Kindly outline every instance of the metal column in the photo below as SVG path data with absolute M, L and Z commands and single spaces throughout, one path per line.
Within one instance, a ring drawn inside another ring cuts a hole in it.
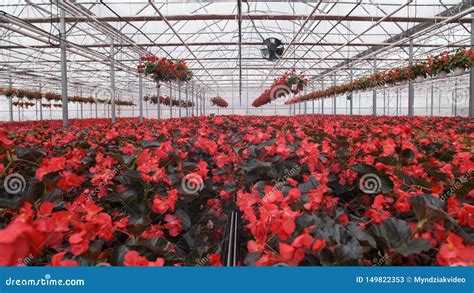
M 372 104 L 373 102 L 372 109 L 373 107 L 372 113 L 375 117 L 377 114 L 377 95 L 376 86 L 373 90 L 373 99 Z M 375 75 L 377 72 L 377 59 L 374 59 L 374 64 L 373 62 L 374 69 L 373 71 Z
M 401 89 L 397 88 L 396 93 L 396 116 L 399 116 L 399 99 L 400 93 L 399 95 L 400 90 Z
M 458 81 L 456 80 L 455 79 L 454 85 L 455 87 L 453 95 L 454 99 L 453 98 L 454 106 L 454 116 L 457 116 L 457 104 L 458 98 L 457 89 L 457 85 Z
M 97 93 L 95 93 L 95 117 L 97 120 L 98 116 L 98 106 Z
M 65 12 L 64 8 L 60 8 L 60 39 L 61 61 L 61 83 L 62 105 L 63 126 L 64 128 L 68 127 L 68 101 L 67 80 L 67 70 L 66 47 L 66 26 L 64 18 L 65 18 Z
M 337 111 L 337 107 L 336 102 L 337 98 L 337 94 L 335 92 L 334 96 L 333 105 L 333 115 L 336 115 Z M 336 86 L 336 76 L 334 73 L 333 78 L 333 85 L 335 89 Z
M 178 110 L 179 118 L 183 117 L 182 116 L 181 107 L 181 84 L 179 84 L 178 87 Z
M 469 106 L 469 118 L 474 118 L 474 70 L 471 66 L 470 71 L 470 87 Z M 473 17 L 471 21 L 471 50 L 473 50 L 474 48 L 474 12 L 473 14 L 472 12 L 471 17 Z
M 186 101 L 186 109 L 185 107 L 186 111 L 185 110 L 186 114 L 186 117 L 189 117 L 189 111 L 188 107 L 189 97 L 188 89 L 189 85 L 190 84 L 186 83 L 185 91 Z
M 161 85 L 159 84 L 157 84 L 157 118 L 160 119 L 161 119 L 161 108 L 160 95 L 160 91 Z
M 434 106 L 433 108 L 434 104 L 433 106 L 434 102 L 434 83 L 432 83 L 431 86 L 431 95 L 430 108 L 430 112 L 431 116 L 433 116 L 433 112 Z
M 40 107 L 39 108 L 40 120 L 43 120 L 43 115 L 42 100 L 42 95 L 41 98 L 39 100 Z M 40 81 L 39 86 L 39 91 L 42 92 L 42 85 Z
M 324 114 L 324 97 L 321 97 L 321 114 L 325 115 Z M 322 80 L 322 84 L 321 89 L 324 90 L 324 80 Z
M 352 91 L 350 94 L 350 114 L 352 117 L 353 113 L 353 103 L 354 95 Z M 353 79 L 353 70 L 351 66 L 350 75 L 350 82 L 352 85 Z
M 204 116 L 206 115 L 205 110 L 206 105 L 205 100 L 205 93 L 206 95 L 204 88 L 201 90 L 203 90 L 202 101 L 203 114 Z
M 170 102 L 169 108 L 170 106 L 170 120 L 173 116 L 172 109 L 172 85 L 170 82 L 170 86 L 169 90 L 170 94 L 169 101 L 170 99 L 169 103 Z
M 143 84 L 143 80 L 142 75 L 140 72 L 138 75 L 139 79 L 139 83 L 138 88 L 139 86 L 139 94 L 138 92 L 139 98 L 139 123 L 143 123 L 143 90 L 142 88 Z
M 114 68 L 114 41 L 112 38 L 110 46 L 110 57 L 111 59 L 110 64 L 111 62 L 110 69 L 111 91 L 111 113 L 112 123 L 116 123 L 115 106 L 115 78 L 114 73 L 115 75 Z
M 408 85 L 408 115 L 409 117 L 413 117 L 414 115 L 414 85 L 413 80 L 410 79 Z M 412 65 L 413 63 L 413 40 L 410 40 L 409 53 L 409 64 Z
M 82 120 L 83 118 L 83 103 L 81 100 L 80 105 L 80 116 Z M 80 96 L 82 99 L 82 88 L 80 91 Z
M 383 95 L 383 115 L 386 116 L 386 92 L 384 88 Z

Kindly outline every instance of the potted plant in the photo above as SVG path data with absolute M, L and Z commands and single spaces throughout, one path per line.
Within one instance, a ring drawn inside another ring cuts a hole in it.
M 6 90 L 5 88 L 4 95 L 8 98 L 10 98 L 16 95 L 16 90 L 12 88 L 7 88 Z
M 466 49 L 460 48 L 458 48 L 451 58 L 451 66 L 453 69 L 453 74 L 456 76 L 460 76 L 464 74 L 466 69 L 471 67 L 472 66 L 471 57 L 471 51 Z
M 446 78 L 448 73 L 451 71 L 450 59 L 449 52 L 445 51 L 436 56 L 428 58 L 428 63 L 430 70 L 430 72 L 429 72 L 431 76 L 435 76 L 440 79 L 445 78 Z

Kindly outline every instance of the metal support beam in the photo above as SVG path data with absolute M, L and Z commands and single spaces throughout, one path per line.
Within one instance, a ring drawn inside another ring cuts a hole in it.
M 474 70 L 471 66 L 470 71 L 470 87 L 469 106 L 469 118 L 474 118 Z M 471 50 L 474 50 L 474 18 L 473 18 L 471 22 Z M 474 13 L 470 16 L 474 17 Z
M 324 97 L 322 97 L 321 100 L 321 114 L 325 115 L 324 114 Z M 322 80 L 321 90 L 324 90 L 324 80 Z
M 377 92 L 375 87 L 372 92 L 373 92 L 372 107 L 372 115 L 376 116 L 377 114 Z M 374 65 L 373 73 L 376 74 L 377 72 L 377 59 L 374 59 L 373 67 Z
M 333 104 L 333 115 L 336 115 L 337 111 L 337 104 L 336 106 L 337 100 L 337 94 L 334 95 Z M 336 76 L 334 73 L 333 78 L 333 86 L 336 87 Z
M 40 119 L 42 122 L 43 118 L 43 112 L 42 101 L 42 97 L 39 101 L 39 109 Z M 42 85 L 40 81 L 39 86 L 39 91 L 42 92 Z
M 111 91 L 111 114 L 112 124 L 116 123 L 115 106 L 115 68 L 114 45 L 114 41 L 115 40 L 111 39 L 110 50 L 110 56 L 111 60 L 110 61 L 110 71 Z
M 352 117 L 353 113 L 353 105 L 354 93 L 352 92 L 348 95 L 350 95 L 350 114 Z M 353 79 L 353 70 L 351 67 L 350 74 L 350 82 L 352 85 Z
M 82 120 L 83 118 L 83 104 L 82 102 L 78 103 L 80 104 L 80 116 Z M 80 91 L 80 96 L 82 99 L 82 88 Z
M 197 99 L 195 102 L 194 86 L 194 81 L 191 81 L 191 100 L 193 103 L 194 104 L 191 109 L 191 115 L 194 116 L 195 114 L 195 112 L 194 111 L 197 106 Z
M 196 112 L 196 116 L 200 116 L 200 110 L 199 106 L 200 108 L 199 97 L 199 87 L 197 84 L 194 94 L 196 102 L 195 110 Z
M 157 88 L 157 118 L 160 119 L 161 119 L 161 111 L 160 94 L 160 89 L 161 87 L 158 83 Z
M 13 96 L 11 96 L 8 98 L 9 114 L 9 118 L 10 122 L 12 122 L 14 121 L 13 114 L 13 100 L 12 102 Z M 13 85 L 12 78 L 10 78 L 9 81 L 9 88 L 12 89 Z
M 430 109 L 430 116 L 433 116 L 434 102 L 434 83 L 431 83 L 431 94 Z
M 413 80 L 410 79 L 408 83 L 408 115 L 409 117 L 413 117 L 414 115 L 414 85 Z M 413 63 L 413 39 L 410 40 L 409 55 L 409 64 L 412 65 Z
M 143 115 L 143 78 L 141 73 L 139 73 L 139 83 L 138 87 L 139 93 L 138 92 L 139 100 L 138 102 L 139 106 L 139 123 L 143 123 L 144 120 Z
M 187 82 L 185 88 L 186 104 L 189 100 L 189 95 L 188 91 L 189 85 Z M 186 113 L 186 117 L 189 117 L 189 110 L 187 105 L 185 109 L 187 111 L 185 111 Z
M 63 8 L 60 8 L 60 39 L 61 61 L 61 83 L 62 105 L 62 124 L 64 128 L 68 127 L 68 100 L 67 79 L 67 65 L 66 46 L 67 42 L 66 41 L 66 25 L 64 20 L 65 16 L 65 12 Z
M 206 93 L 204 89 L 204 88 L 202 89 L 203 93 L 202 97 L 203 103 L 202 101 L 203 115 L 205 116 L 206 114 L 205 109 L 206 105 L 205 101 Z
M 181 103 L 181 84 L 179 84 L 178 87 L 178 104 L 179 102 L 178 110 L 179 118 L 182 118 Z
M 237 16 L 238 24 L 238 54 L 239 74 L 239 106 L 242 106 L 242 6 L 242 0 L 238 0 L 237 2 L 238 18 Z
M 170 94 L 169 99 L 170 97 L 170 106 L 169 104 L 170 110 L 170 119 L 173 118 L 173 112 L 171 111 L 173 111 L 172 107 L 173 109 L 172 104 L 172 85 L 170 84 L 169 90 Z
M 399 116 L 399 104 L 400 92 L 399 88 L 397 88 L 396 93 L 396 116 Z

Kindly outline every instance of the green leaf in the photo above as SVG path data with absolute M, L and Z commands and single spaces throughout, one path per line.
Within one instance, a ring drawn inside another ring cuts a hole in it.
M 373 166 L 366 164 L 355 164 L 350 167 L 350 169 L 358 173 L 363 175 L 371 173 L 376 173 L 378 172 L 376 168 Z
M 418 239 L 411 240 L 398 246 L 393 247 L 394 251 L 406 257 L 412 254 L 418 254 L 422 252 L 423 251 L 427 251 L 432 248 L 431 247 L 431 243 L 428 241 L 422 238 L 418 238 Z
M 444 204 L 441 200 L 430 195 L 416 195 L 409 198 L 410 203 L 412 207 L 419 222 L 423 221 L 426 224 L 435 222 L 441 220 L 447 220 L 451 222 L 454 220 L 443 210 Z
M 42 158 L 46 157 L 46 154 L 42 151 L 34 149 L 29 148 L 25 148 L 17 146 L 15 146 L 14 149 L 16 154 L 20 159 L 34 162 L 38 162 Z
M 158 147 L 162 144 L 160 142 L 156 141 L 143 140 L 141 143 L 142 147 L 143 148 L 145 148 Z

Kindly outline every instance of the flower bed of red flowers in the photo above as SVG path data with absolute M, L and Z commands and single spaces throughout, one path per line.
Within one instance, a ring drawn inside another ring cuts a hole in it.
M 218 96 L 211 98 L 211 100 L 210 100 L 212 105 L 215 105 L 222 108 L 226 108 L 228 107 L 228 103 L 222 97 Z
M 455 52 L 448 52 L 446 51 L 434 56 L 430 56 L 427 60 L 403 67 L 391 69 L 383 72 L 379 72 L 367 77 L 362 77 L 350 83 L 337 86 L 332 86 L 323 90 L 312 92 L 306 95 L 296 97 L 285 102 L 285 104 L 293 104 L 309 100 L 318 99 L 335 95 L 339 95 L 355 91 L 362 91 L 381 86 L 398 84 L 410 80 L 414 80 L 418 78 L 425 78 L 428 76 L 435 77 L 442 72 L 447 73 L 459 69 L 465 70 L 471 68 L 474 64 L 474 54 L 470 49 L 464 48 L 458 48 Z
M 113 126 L 106 120 L 76 120 L 68 130 L 61 129 L 59 121 L 0 124 L 0 182 L 3 187 L 9 175 L 20 174 L 25 180 L 25 188 L 15 195 L 1 189 L 0 204 L 0 265 L 17 265 L 28 257 L 28 265 L 127 265 L 132 266 L 219 265 L 228 212 L 235 202 L 242 214 L 243 224 L 240 235 L 241 265 L 472 265 L 474 261 L 474 203 L 473 121 L 465 118 L 427 118 L 352 116 L 242 117 L 236 115 L 164 120 L 147 120 L 141 126 L 136 119 L 121 119 Z M 181 182 L 190 173 L 201 176 L 203 184 L 197 193 L 188 193 Z M 360 179 L 369 174 L 379 179 L 379 186 L 375 192 L 368 192 Z
M 308 82 L 303 73 L 297 73 L 295 69 L 293 69 L 285 73 L 274 81 L 272 85 L 267 89 L 258 97 L 253 101 L 252 106 L 255 107 L 259 107 L 269 103 L 272 101 L 292 93 L 297 94 L 304 89 Z

